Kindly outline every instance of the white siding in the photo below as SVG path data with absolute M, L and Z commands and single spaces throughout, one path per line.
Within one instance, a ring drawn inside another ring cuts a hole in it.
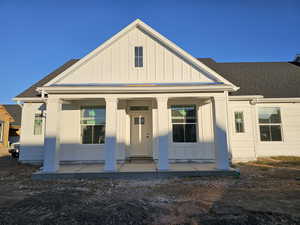
M 230 144 L 233 160 L 234 161 L 245 161 L 254 160 L 258 157 L 281 156 L 279 155 L 294 156 L 300 156 L 300 103 L 259 103 L 255 105 L 251 105 L 248 101 L 229 101 L 229 120 L 230 140 Z M 280 107 L 282 123 L 282 135 L 283 141 L 279 142 L 264 142 L 260 141 L 260 134 L 258 122 L 258 107 Z M 244 111 L 245 129 L 245 133 L 236 133 L 234 125 L 234 111 Z
M 228 123 L 230 142 L 230 149 L 232 156 L 233 161 L 244 161 L 255 160 L 255 136 L 254 132 L 255 132 L 254 128 L 255 118 L 253 118 L 253 106 L 247 101 L 229 101 L 228 119 Z M 234 112 L 243 112 L 244 118 L 244 125 L 245 133 L 236 133 L 235 129 Z
M 107 83 L 144 83 L 155 82 L 159 83 L 182 82 L 212 82 L 212 80 L 207 77 L 201 72 L 185 61 L 144 32 L 138 28 L 134 28 L 117 40 L 111 45 L 102 51 L 87 62 L 68 74 L 56 84 L 75 84 L 88 83 L 92 84 Z M 143 46 L 143 51 L 144 57 L 143 62 L 144 66 L 140 68 L 134 68 L 134 46 Z
M 291 103 L 269 104 L 266 103 L 262 104 L 257 104 L 256 106 L 257 110 L 260 107 L 280 107 L 281 112 L 282 126 L 282 134 L 283 142 L 261 142 L 258 135 L 257 141 L 258 142 L 257 147 L 257 155 L 260 157 L 268 156 L 283 155 L 287 155 L 300 156 L 300 103 L 294 103 L 296 104 Z M 257 127 L 258 134 L 260 133 Z
M 213 122 L 212 107 L 212 102 L 205 102 L 202 100 L 188 99 L 174 100 L 169 100 L 168 104 L 169 106 L 169 160 L 206 160 L 210 161 L 215 159 L 214 146 Z M 172 132 L 171 109 L 171 105 L 180 105 L 180 104 L 184 105 L 185 104 L 196 104 L 198 118 L 197 119 L 197 143 L 174 143 L 172 139 Z
M 41 103 L 24 103 L 22 110 L 21 132 L 20 143 L 21 147 L 20 156 L 19 160 L 24 162 L 28 161 L 33 162 L 39 162 L 43 160 L 43 153 L 44 135 L 45 119 L 43 122 L 43 130 L 41 135 L 34 135 L 34 122 L 35 114 L 37 113 L 41 113 L 41 109 L 45 109 L 43 104 Z

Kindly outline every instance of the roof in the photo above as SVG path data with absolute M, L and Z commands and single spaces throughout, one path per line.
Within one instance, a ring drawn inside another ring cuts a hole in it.
M 226 79 L 233 83 L 240 88 L 238 91 L 230 93 L 233 95 L 262 95 L 266 98 L 287 98 L 300 97 L 300 63 L 294 62 L 243 62 L 221 63 L 216 62 L 212 59 L 208 58 L 198 58 L 198 60 L 202 62 L 220 74 Z
M 15 97 L 18 97 L 16 98 L 29 97 L 40 97 L 40 95 L 36 90 L 37 87 L 40 87 L 44 85 L 54 78 L 56 77 L 68 68 L 80 60 L 78 59 L 72 59 L 68 61 L 61 66 L 54 70 L 54 71 L 47 75 L 42 79 Z
M 10 123 L 11 125 L 16 126 L 21 126 L 21 119 L 22 109 L 19 105 L 15 104 L 7 104 L 3 105 L 8 113 L 13 117 L 14 121 L 15 122 Z
M 300 97 L 300 63 L 294 62 L 243 62 L 219 63 L 210 58 L 199 58 L 197 59 L 206 65 L 240 88 L 238 91 L 230 93 L 233 95 L 262 95 L 267 98 L 285 98 Z M 79 60 L 80 59 L 72 59 L 67 62 L 39 81 L 17 96 L 15 97 L 38 97 L 40 96 L 35 88 L 40 87 L 47 83 L 52 79 L 56 77 Z

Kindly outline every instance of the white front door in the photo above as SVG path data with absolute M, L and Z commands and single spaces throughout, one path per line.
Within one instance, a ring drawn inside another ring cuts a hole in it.
M 152 156 L 152 127 L 151 112 L 150 110 L 147 110 L 143 111 L 131 111 L 130 115 L 131 125 L 130 152 L 130 156 Z

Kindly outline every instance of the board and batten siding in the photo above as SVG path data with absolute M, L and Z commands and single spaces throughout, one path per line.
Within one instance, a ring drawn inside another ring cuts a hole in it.
M 198 69 L 180 57 L 147 34 L 138 28 L 136 27 L 124 35 L 80 66 L 74 70 L 69 72 L 66 76 L 57 81 L 56 84 L 84 84 L 127 83 L 169 83 L 192 82 L 212 82 L 212 80 L 206 76 Z M 134 46 L 143 46 L 143 67 L 135 68 L 134 65 Z

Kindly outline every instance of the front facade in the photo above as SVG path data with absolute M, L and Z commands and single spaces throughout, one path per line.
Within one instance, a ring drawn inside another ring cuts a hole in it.
M 299 98 L 286 98 L 282 101 L 266 100 L 260 95 L 247 95 L 231 96 L 240 89 L 214 67 L 191 56 L 140 20 L 136 20 L 124 29 L 82 59 L 78 60 L 71 60 L 19 95 L 14 99 L 23 102 L 22 117 L 21 150 L 20 161 L 31 163 L 43 163 L 43 171 L 48 172 L 57 171 L 62 163 L 79 163 L 102 162 L 106 171 L 116 171 L 118 164 L 130 159 L 143 158 L 152 159 L 156 162 L 158 170 L 168 170 L 171 162 L 215 162 L 215 169 L 229 170 L 229 160 L 252 160 L 259 156 L 272 152 L 282 155 L 287 148 L 286 154 L 298 154 L 300 122 Z

